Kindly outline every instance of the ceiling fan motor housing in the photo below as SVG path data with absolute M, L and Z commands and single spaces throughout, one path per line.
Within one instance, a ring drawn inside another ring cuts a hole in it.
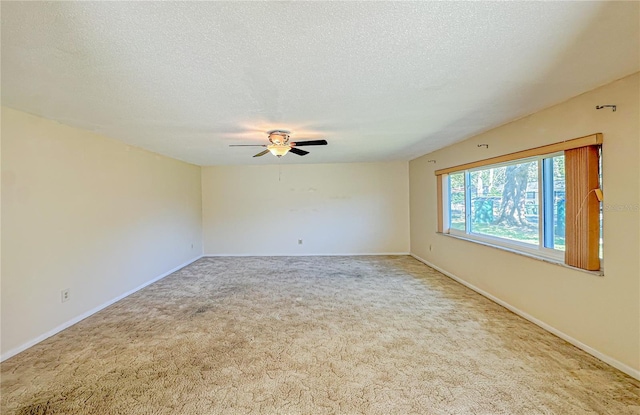
M 284 145 L 288 145 L 290 138 L 290 131 L 282 130 L 273 130 L 268 132 L 269 137 L 268 135 L 269 140 L 272 144 L 284 146 Z

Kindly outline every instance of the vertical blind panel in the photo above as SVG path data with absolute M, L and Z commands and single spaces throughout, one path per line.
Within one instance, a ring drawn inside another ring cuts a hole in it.
M 443 231 L 443 191 L 443 176 L 438 174 L 437 179 L 437 232 L 442 233 Z
M 565 152 L 566 196 L 566 235 L 565 264 L 587 270 L 600 270 L 599 249 L 599 203 L 595 190 L 599 188 L 598 168 L 599 146 L 593 145 L 567 150 Z

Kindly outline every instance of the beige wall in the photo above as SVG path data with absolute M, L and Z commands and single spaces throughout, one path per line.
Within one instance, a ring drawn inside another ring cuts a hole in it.
M 305 165 L 231 166 L 204 167 L 202 175 L 203 195 L 204 253 L 212 255 L 298 255 L 321 254 L 407 253 L 409 249 L 408 162 L 386 163 L 361 163 Z M 298 239 L 303 239 L 303 245 L 298 245 Z
M 128 146 L 121 142 L 3 107 L 2 112 L 2 254 L 1 285 L 2 337 L 1 348 L 3 357 L 92 310 L 199 256 L 201 252 L 201 196 L 200 167 L 181 162 Z M 61 303 L 61 289 L 70 288 L 71 300 Z
M 640 265 L 638 259 L 640 249 L 639 234 L 640 174 L 639 146 L 640 138 L 640 75 L 636 74 L 572 99 L 556 106 L 411 161 L 410 166 L 411 250 L 414 254 L 526 313 L 604 355 L 612 358 L 636 371 L 640 368 Z M 600 277 L 450 237 L 436 234 L 436 182 L 433 170 L 591 134 L 602 131 L 604 138 L 603 152 L 604 228 L 604 276 Z M 617 104 L 616 113 L 610 109 L 594 110 L 599 104 Z M 476 147 L 482 143 L 490 144 L 488 149 Z M 435 159 L 437 163 L 426 163 L 430 159 Z

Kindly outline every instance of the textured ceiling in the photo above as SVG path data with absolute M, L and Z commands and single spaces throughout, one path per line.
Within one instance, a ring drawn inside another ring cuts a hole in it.
M 259 148 L 229 148 L 228 144 L 265 143 L 267 129 L 291 129 L 295 138 L 327 138 L 327 147 L 309 147 L 312 153 L 302 158 L 291 153 L 279 161 L 286 163 L 319 163 L 410 159 L 536 111 L 639 70 L 639 2 L 257 2 L 2 2 L 2 104 L 109 136 L 146 149 L 200 165 L 273 163 L 278 160 L 270 155 L 257 159 L 251 157 Z

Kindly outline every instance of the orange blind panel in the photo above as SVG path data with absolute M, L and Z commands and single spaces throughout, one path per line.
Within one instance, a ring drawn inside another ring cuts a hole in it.
M 599 146 L 592 145 L 565 151 L 566 197 L 566 233 L 565 264 L 588 270 L 600 270 L 599 251 L 599 202 L 595 191 L 599 188 L 598 172 L 599 160 Z
M 442 233 L 443 231 L 443 200 L 442 196 L 443 192 L 443 180 L 442 175 L 438 175 L 437 178 L 437 232 Z

